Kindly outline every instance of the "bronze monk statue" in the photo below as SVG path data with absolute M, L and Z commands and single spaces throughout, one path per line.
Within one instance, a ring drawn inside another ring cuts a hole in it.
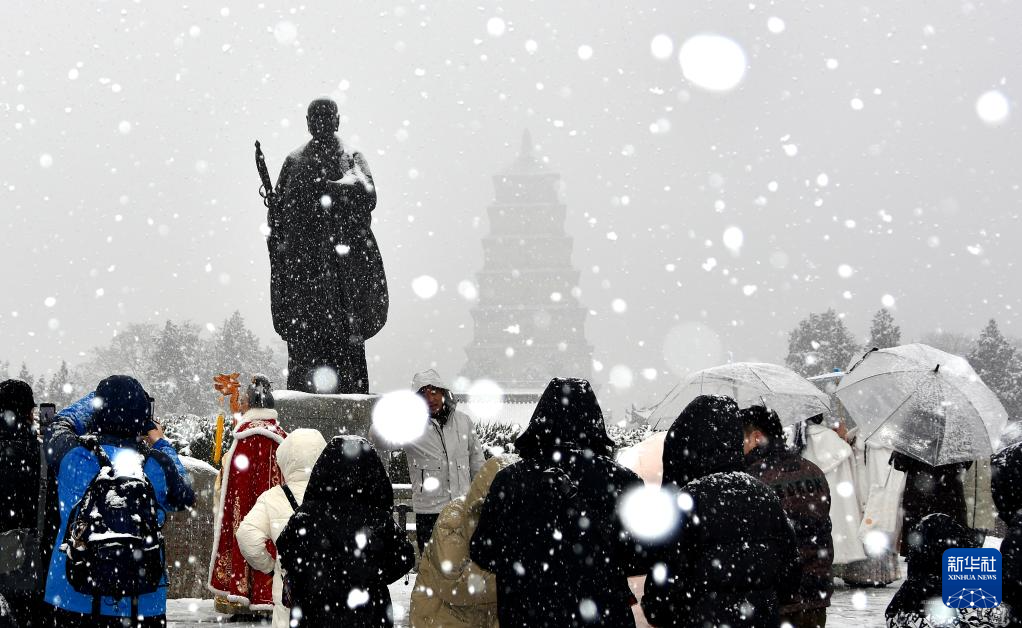
M 286 157 L 275 188 L 271 186 L 262 151 L 256 142 L 256 158 L 263 184 L 261 191 L 268 210 L 268 244 L 271 270 L 271 308 L 275 331 L 288 343 L 288 389 L 322 393 L 367 393 L 369 389 L 364 342 L 378 333 L 386 322 L 389 305 L 388 286 L 380 252 L 371 227 L 371 214 L 378 201 L 372 174 L 362 153 L 348 152 L 338 136 L 339 116 L 335 101 L 317 98 L 308 106 L 307 123 L 312 139 Z

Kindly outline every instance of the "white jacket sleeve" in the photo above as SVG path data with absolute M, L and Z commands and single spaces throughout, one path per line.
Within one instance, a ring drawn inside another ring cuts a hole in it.
M 271 523 L 264 499 L 268 495 L 264 493 L 257 500 L 253 507 L 240 524 L 236 533 L 236 542 L 241 553 L 249 564 L 255 569 L 265 573 L 273 573 L 275 566 L 275 559 L 266 548 L 266 542 L 271 540 L 270 532 Z

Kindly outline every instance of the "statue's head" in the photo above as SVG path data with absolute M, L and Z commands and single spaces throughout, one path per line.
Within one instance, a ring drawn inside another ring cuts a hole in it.
M 307 111 L 307 123 L 309 132 L 313 137 L 318 139 L 331 137 L 339 128 L 339 119 L 338 106 L 332 99 L 320 98 L 311 102 Z

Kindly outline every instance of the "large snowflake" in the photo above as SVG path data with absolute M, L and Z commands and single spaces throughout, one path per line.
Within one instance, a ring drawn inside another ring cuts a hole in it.
M 998 604 L 997 598 L 981 589 L 962 589 L 962 590 L 949 596 L 946 601 L 946 605 L 953 608 L 992 608 Z

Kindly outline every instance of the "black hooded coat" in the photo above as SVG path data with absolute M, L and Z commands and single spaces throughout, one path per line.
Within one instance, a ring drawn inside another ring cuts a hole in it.
M 904 514 L 902 529 L 901 555 L 907 557 L 914 538 L 910 535 L 917 525 L 926 515 L 940 513 L 946 514 L 963 526 L 968 526 L 967 509 L 962 475 L 971 467 L 971 462 L 934 466 L 929 465 L 896 451 L 891 454 L 890 464 L 897 470 L 906 473 L 906 484 L 902 499 L 902 507 Z
M 1000 548 L 1002 556 L 1002 597 L 1004 602 L 1013 609 L 1011 627 L 1022 628 L 1022 441 L 1000 451 L 991 458 L 991 468 L 992 472 L 991 485 L 994 502 L 1000 517 L 1007 525 L 1008 529 Z
M 800 582 L 799 554 L 795 534 L 773 489 L 744 472 L 743 431 L 735 401 L 721 396 L 699 396 L 684 409 L 666 435 L 663 456 L 663 487 L 673 488 L 691 496 L 691 510 L 682 513 L 683 524 L 673 538 L 658 554 L 657 563 L 647 577 L 642 607 L 651 625 L 677 627 L 729 626 L 733 628 L 778 626 L 778 598 L 796 593 Z
M 414 549 L 392 517 L 393 492 L 378 455 L 366 439 L 352 436 L 336 436 L 330 441 L 313 468 L 303 502 L 280 535 L 276 544 L 293 605 L 301 611 L 292 615 L 300 628 L 393 626 L 393 614 L 388 585 L 409 571 L 414 563 Z
M 906 554 L 908 569 L 907 578 L 891 600 L 885 612 L 888 626 L 892 628 L 913 628 L 938 625 L 942 618 L 931 617 L 932 605 L 942 597 L 942 564 L 944 551 L 954 548 L 973 548 L 982 546 L 983 534 L 963 526 L 953 517 L 944 513 L 936 513 L 924 517 L 911 531 L 920 541 L 907 548 Z M 940 609 L 947 613 L 959 613 L 961 625 L 998 626 L 1002 623 L 992 619 L 1003 614 L 1003 610 L 987 609 Z M 1005 572 L 1001 574 L 1004 588 L 1010 586 Z M 952 625 L 945 619 L 943 625 Z
M 471 559 L 497 576 L 498 615 L 501 628 L 565 628 L 577 626 L 634 626 L 627 576 L 644 573 L 647 565 L 639 548 L 623 530 L 616 511 L 618 497 L 629 488 L 643 485 L 640 477 L 611 460 L 612 440 L 607 436 L 600 408 L 588 381 L 577 379 L 553 379 L 543 393 L 527 429 L 514 443 L 522 459 L 499 472 L 493 481 L 470 546 Z

